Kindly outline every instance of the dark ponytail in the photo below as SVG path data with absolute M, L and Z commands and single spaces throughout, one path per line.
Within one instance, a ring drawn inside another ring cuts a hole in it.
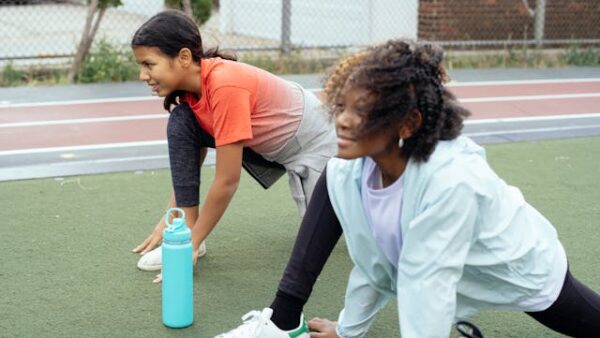
M 181 49 L 187 48 L 191 51 L 194 62 L 199 64 L 201 59 L 218 57 L 229 60 L 237 61 L 237 57 L 234 54 L 220 51 L 218 47 L 204 51 L 201 36 L 197 25 L 191 18 L 181 11 L 175 10 L 168 10 L 156 14 L 143 24 L 135 33 L 131 42 L 131 47 L 155 47 L 170 58 L 175 58 Z M 170 111 L 171 105 L 177 105 L 182 97 L 186 94 L 184 91 L 178 90 L 167 95 L 164 100 L 164 109 Z

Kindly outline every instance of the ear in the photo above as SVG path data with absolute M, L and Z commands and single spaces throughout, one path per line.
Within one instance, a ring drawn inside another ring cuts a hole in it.
M 405 140 L 411 137 L 415 132 L 421 128 L 422 122 L 422 117 L 421 112 L 415 109 L 410 113 L 407 116 L 400 127 L 398 136 Z
M 193 63 L 193 59 L 191 51 L 189 48 L 182 48 L 179 52 L 177 58 L 178 61 L 183 68 L 187 68 Z

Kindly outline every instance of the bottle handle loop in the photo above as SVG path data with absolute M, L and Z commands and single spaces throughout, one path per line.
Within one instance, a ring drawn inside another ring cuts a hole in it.
M 170 208 L 166 211 L 165 218 L 165 223 L 168 227 L 172 226 L 172 223 L 170 221 L 171 215 L 176 212 L 180 214 L 182 216 L 173 218 L 181 218 L 185 219 L 185 211 L 180 208 Z

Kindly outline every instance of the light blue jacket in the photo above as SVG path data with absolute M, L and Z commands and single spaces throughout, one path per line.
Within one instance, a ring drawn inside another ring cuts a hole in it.
M 404 173 L 404 187 L 401 214 L 402 250 L 396 267 L 388 261 L 371 234 L 361 199 L 361 179 L 363 159 L 349 160 L 331 159 L 327 167 L 328 192 L 335 212 L 342 226 L 350 256 L 355 265 L 351 273 L 346 291 L 345 306 L 338 320 L 337 334 L 343 338 L 364 337 L 375 315 L 393 296 L 397 296 L 401 334 L 405 338 L 449 337 L 453 321 L 467 317 L 484 308 L 518 309 L 517 304 L 537 294 L 544 286 L 552 270 L 556 255 L 564 254 L 555 230 L 548 220 L 527 203 L 518 189 L 508 185 L 496 175 L 486 162 L 484 150 L 468 138 L 462 136 L 454 140 L 440 142 L 428 161 L 424 163 L 409 162 Z

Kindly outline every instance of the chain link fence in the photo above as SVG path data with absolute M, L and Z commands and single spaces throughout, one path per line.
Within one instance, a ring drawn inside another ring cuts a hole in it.
M 450 48 L 504 48 L 508 46 L 529 45 L 546 47 L 563 47 L 574 44 L 600 45 L 600 0 L 318 0 L 213 0 L 213 8 L 209 20 L 200 26 L 205 44 L 240 51 L 283 51 L 317 49 L 329 51 L 351 47 L 362 47 L 393 38 L 434 41 Z M 86 18 L 87 0 L 54 1 L 50 0 L 0 0 L 0 64 L 45 64 L 69 62 L 76 50 Z M 117 46 L 126 47 L 136 29 L 152 15 L 164 9 L 164 0 L 122 0 L 122 6 L 107 9 L 96 37 Z

